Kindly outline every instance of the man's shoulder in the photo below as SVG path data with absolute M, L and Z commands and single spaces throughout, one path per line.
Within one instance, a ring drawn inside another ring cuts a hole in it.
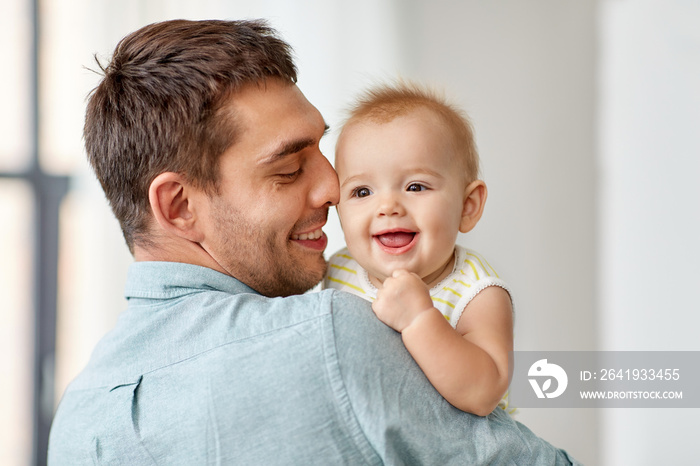
M 325 289 L 318 292 L 319 295 L 325 295 L 324 298 L 329 300 L 334 311 L 335 312 L 345 312 L 359 309 L 363 311 L 367 311 L 371 312 L 371 303 L 365 299 L 350 293 L 336 289 Z
M 320 292 L 328 295 L 334 328 L 338 331 L 351 333 L 361 340 L 370 339 L 365 335 L 367 331 L 376 332 L 386 335 L 391 335 L 399 338 L 399 334 L 381 322 L 375 315 L 372 309 L 370 302 L 354 294 L 348 292 L 335 289 L 327 289 Z
M 348 382 L 360 374 L 370 373 L 375 375 L 382 372 L 386 382 L 394 376 L 405 377 L 407 370 L 422 379 L 422 374 L 403 344 L 400 334 L 379 320 L 372 311 L 370 302 L 350 293 L 336 290 L 324 290 L 323 293 L 330 293 L 334 344 L 341 367 Z M 363 388 L 359 387 L 359 395 L 363 396 Z M 366 382 L 366 375 L 359 375 Z
M 333 316 L 337 325 L 345 325 L 353 321 L 356 326 L 368 323 L 374 324 L 377 320 L 371 308 L 371 303 L 366 300 L 347 292 L 336 289 L 322 289 L 322 290 L 281 298 L 262 298 L 265 302 L 264 306 L 273 309 L 280 307 L 292 312 L 300 317 L 312 318 L 327 315 Z

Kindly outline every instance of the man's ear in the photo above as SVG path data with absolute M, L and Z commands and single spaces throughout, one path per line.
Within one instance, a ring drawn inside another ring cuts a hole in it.
M 200 242 L 204 239 L 200 231 L 196 228 L 197 216 L 193 201 L 194 188 L 179 174 L 172 172 L 165 172 L 158 175 L 151 183 L 149 187 L 149 202 L 156 222 L 163 230 L 178 237 L 195 242 Z
M 465 189 L 465 192 L 463 208 L 459 231 L 463 233 L 466 233 L 473 229 L 481 218 L 487 198 L 487 189 L 485 183 L 481 180 L 476 180 L 468 185 Z

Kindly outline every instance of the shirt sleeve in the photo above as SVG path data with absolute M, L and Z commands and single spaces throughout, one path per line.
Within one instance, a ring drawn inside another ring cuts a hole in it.
M 434 389 L 405 348 L 399 334 L 379 321 L 374 315 L 366 301 L 346 293 L 336 292 L 332 304 L 334 337 L 341 377 L 356 419 L 369 443 L 385 464 L 422 464 L 426 465 L 475 464 L 503 464 L 558 465 L 575 464 L 564 451 L 535 436 L 527 427 L 515 421 L 498 407 L 490 416 L 482 417 L 460 411 L 452 406 Z

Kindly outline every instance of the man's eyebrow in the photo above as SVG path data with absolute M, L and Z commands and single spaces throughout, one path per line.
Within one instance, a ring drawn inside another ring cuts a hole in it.
M 267 158 L 264 162 L 267 163 L 271 163 L 275 161 L 288 155 L 293 154 L 299 152 L 308 147 L 312 145 L 315 141 L 311 139 L 302 139 L 300 140 L 289 141 L 284 143 Z
M 274 151 L 272 154 L 261 161 L 262 164 L 270 164 L 286 156 L 299 152 L 308 147 L 314 145 L 317 141 L 311 138 L 307 138 L 298 140 L 288 141 L 284 143 Z M 326 124 L 324 127 L 323 137 L 329 132 L 330 127 Z

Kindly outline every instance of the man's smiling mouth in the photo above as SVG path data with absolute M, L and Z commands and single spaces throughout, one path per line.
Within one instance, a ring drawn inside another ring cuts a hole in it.
M 305 233 L 303 233 L 298 235 L 292 234 L 291 237 L 292 240 L 299 240 L 303 241 L 308 240 L 316 240 L 322 237 L 323 236 L 323 232 L 321 228 L 318 229 L 311 232 Z

